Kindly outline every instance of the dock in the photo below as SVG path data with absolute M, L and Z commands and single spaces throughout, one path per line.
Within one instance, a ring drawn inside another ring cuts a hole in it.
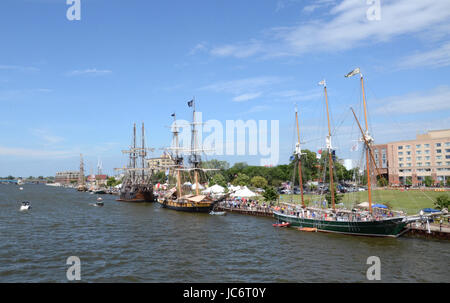
M 430 224 L 429 226 L 423 225 L 425 226 L 415 226 L 415 224 L 410 224 L 407 228 L 407 230 L 404 235 L 412 237 L 417 237 L 429 239 L 450 240 L 450 226 L 446 225 L 442 225 L 442 226 L 434 224 Z
M 256 216 L 269 217 L 273 217 L 273 213 L 271 209 L 265 209 L 251 208 L 247 208 L 227 207 L 219 206 L 217 209 L 220 211 L 224 211 L 232 213 L 236 213 L 240 214 Z

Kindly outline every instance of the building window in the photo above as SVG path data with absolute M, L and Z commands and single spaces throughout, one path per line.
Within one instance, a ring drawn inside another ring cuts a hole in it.
M 443 151 L 440 149 L 436 149 L 436 153 L 441 153 Z
M 416 158 L 417 161 L 421 161 L 422 159 L 422 157 L 420 156 Z
M 412 166 L 411 163 L 407 163 L 407 166 L 410 167 Z
M 416 149 L 418 149 L 422 147 L 420 146 L 422 145 L 418 144 L 416 145 Z
M 436 156 L 436 160 L 442 160 L 442 156 Z
M 403 158 L 399 158 L 399 162 L 402 162 L 403 160 Z
M 442 162 L 436 162 L 436 163 L 437 166 L 441 166 L 442 164 Z
M 411 161 L 411 157 L 407 157 L 406 159 L 407 161 Z
M 422 166 L 422 164 L 423 163 L 419 162 L 418 161 L 417 166 Z
M 449 147 L 450 146 L 450 142 L 446 142 L 445 145 L 447 147 Z
M 441 143 L 436 143 L 435 147 L 436 146 L 437 147 L 441 147 Z
M 429 154 L 430 152 L 430 150 L 425 150 L 425 154 Z
M 430 160 L 430 156 L 426 156 L 425 159 L 426 160 Z
M 409 151 L 406 152 L 407 155 L 411 155 L 411 152 Z
M 398 152 L 399 157 L 400 156 L 403 155 L 403 152 Z
M 403 164 L 399 164 L 399 167 L 403 167 L 404 165 Z
M 430 146 L 430 144 L 424 144 L 424 145 L 425 148 L 429 148 Z
M 446 159 L 450 159 L 450 155 L 446 155 Z
M 445 149 L 446 153 L 450 153 L 450 149 L 446 149 L 446 151 Z
M 410 145 L 406 145 L 405 147 L 406 149 L 410 149 L 412 147 Z
M 403 146 L 398 146 L 398 150 L 402 150 L 403 148 Z
M 431 163 L 430 162 L 426 162 L 426 166 L 431 166 Z
M 416 154 L 420 155 L 421 153 L 421 151 L 416 151 Z

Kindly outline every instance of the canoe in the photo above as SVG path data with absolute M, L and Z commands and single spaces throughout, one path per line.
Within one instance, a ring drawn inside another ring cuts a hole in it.
M 306 227 L 302 228 L 298 228 L 298 230 L 302 231 L 313 232 L 317 232 L 317 228 L 311 228 Z

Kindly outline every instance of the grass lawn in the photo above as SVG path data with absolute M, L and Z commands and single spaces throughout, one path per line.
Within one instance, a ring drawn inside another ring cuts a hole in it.
M 410 190 L 406 191 L 394 190 L 386 190 L 380 189 L 372 191 L 372 204 L 378 203 L 382 204 L 389 203 L 394 210 L 400 210 L 405 211 L 408 215 L 417 214 L 421 209 L 431 207 L 429 208 L 434 208 L 434 200 L 440 195 L 448 195 L 450 198 L 450 192 L 440 192 L 428 191 Z M 354 205 L 359 203 L 368 201 L 368 191 L 362 192 L 346 193 L 341 201 L 348 208 L 350 208 Z M 300 195 L 280 195 L 280 202 L 297 203 L 301 203 Z M 312 201 L 316 201 L 321 197 L 317 195 L 304 195 L 306 205 L 307 204 Z M 322 200 L 325 200 L 324 196 L 322 196 Z

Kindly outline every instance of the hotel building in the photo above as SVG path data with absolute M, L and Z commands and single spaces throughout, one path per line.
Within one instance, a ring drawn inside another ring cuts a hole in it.
M 386 144 L 373 146 L 375 160 L 379 169 L 379 174 L 384 176 L 388 180 L 390 185 L 405 185 L 408 178 L 411 180 L 412 185 L 421 185 L 427 176 L 431 177 L 434 183 L 445 182 L 450 176 L 450 129 L 444 130 L 429 131 L 428 133 L 417 135 L 415 140 L 399 141 Z

